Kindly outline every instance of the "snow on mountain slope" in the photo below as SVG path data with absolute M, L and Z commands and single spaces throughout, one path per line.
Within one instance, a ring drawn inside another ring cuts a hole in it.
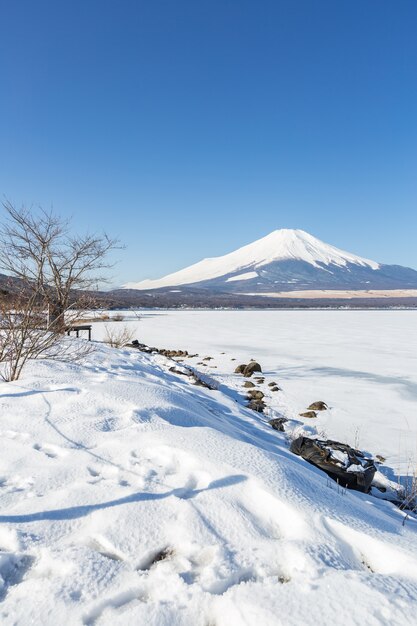
M 378 263 L 349 253 L 323 242 L 302 230 L 282 229 L 273 232 L 265 237 L 224 256 L 205 259 L 189 267 L 156 280 L 147 280 L 136 283 L 127 283 L 123 287 L 133 289 L 153 289 L 170 286 L 199 283 L 237 272 L 242 271 L 260 269 L 272 263 L 291 260 L 301 261 L 321 270 L 323 266 L 333 265 L 343 267 L 352 264 L 376 270 L 380 267 Z
M 341 491 L 320 472 L 289 452 L 284 436 L 270 428 L 264 417 L 242 406 L 236 386 L 216 391 L 194 387 L 186 378 L 168 372 L 171 363 L 163 357 L 142 355 L 132 350 L 118 351 L 101 346 L 81 364 L 37 362 L 29 365 L 21 381 L 0 385 L 1 479 L 0 549 L 0 621 L 2 625 L 134 626 L 258 626 L 332 624 L 368 624 L 396 626 L 412 623 L 417 609 L 417 532 L 413 517 L 402 527 L 403 513 L 392 505 L 358 493 Z

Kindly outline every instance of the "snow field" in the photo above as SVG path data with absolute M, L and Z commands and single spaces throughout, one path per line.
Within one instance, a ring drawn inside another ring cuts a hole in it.
M 388 466 L 399 476 L 411 475 L 417 464 L 417 329 L 417 312 L 411 311 L 279 311 L 165 311 L 143 312 L 139 322 L 126 311 L 124 324 L 133 327 L 135 337 L 145 343 L 159 347 L 186 349 L 191 353 L 215 356 L 215 360 L 197 368 L 201 371 L 207 370 L 228 385 L 235 366 L 253 357 L 259 361 L 267 375 L 278 382 L 284 393 L 271 396 L 270 404 L 294 419 L 315 400 L 324 400 L 331 409 L 320 413 L 314 423 L 315 428 L 330 437 L 386 457 Z M 105 325 L 97 323 L 94 327 L 94 338 L 101 339 L 104 335 Z M 301 420 L 307 426 L 312 422 Z
M 159 625 L 221 626 L 334 623 L 335 617 L 343 624 L 411 624 L 417 608 L 417 560 L 416 519 L 410 518 L 403 527 L 404 514 L 391 504 L 366 495 L 342 490 L 321 472 L 290 453 L 285 436 L 270 429 L 266 417 L 244 407 L 243 377 L 234 374 L 233 346 L 224 346 L 214 354 L 214 343 L 223 343 L 221 316 L 215 333 L 208 330 L 206 317 L 193 317 L 181 329 L 180 314 L 168 314 L 139 322 L 141 340 L 147 332 L 158 346 L 189 349 L 198 337 L 204 351 L 210 341 L 213 360 L 197 366 L 204 354 L 186 361 L 218 383 L 217 392 L 194 386 L 188 378 L 168 372 L 173 362 L 165 357 L 144 355 L 134 350 L 116 350 L 97 344 L 95 352 L 78 364 L 30 363 L 21 381 L 0 385 L 1 486 L 0 539 L 0 622 L 4 624 Z M 277 379 L 277 369 L 267 366 L 263 385 L 272 415 L 294 415 L 293 405 L 300 401 L 290 392 L 267 392 L 267 383 Z M 252 339 L 243 334 L 245 344 L 235 353 L 258 357 Z M 244 332 L 244 317 L 232 324 Z M 300 421 L 302 428 L 318 428 Z

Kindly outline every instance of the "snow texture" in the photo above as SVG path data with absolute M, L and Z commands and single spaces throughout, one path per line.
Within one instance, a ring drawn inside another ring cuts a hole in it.
M 137 323 L 138 339 L 167 348 L 198 349 L 200 356 L 186 360 L 218 387 L 215 391 L 195 386 L 188 377 L 169 371 L 173 361 L 158 355 L 146 355 L 132 349 L 116 350 L 97 344 L 95 352 L 77 365 L 43 361 L 31 363 L 20 381 L 0 386 L 1 483 L 0 542 L 0 623 L 5 626 L 55 625 L 248 626 L 359 624 L 399 626 L 413 623 L 417 608 L 417 521 L 411 516 L 403 526 L 404 513 L 390 503 L 363 494 L 341 490 L 320 471 L 289 452 L 285 434 L 272 430 L 266 420 L 285 415 L 301 430 L 314 432 L 317 427 L 297 418 L 298 409 L 319 398 L 329 402 L 328 425 L 339 410 L 351 411 L 332 390 L 335 377 L 344 381 L 344 373 L 332 374 L 331 370 L 339 358 L 346 373 L 355 363 L 354 349 L 340 352 L 347 345 L 336 341 L 340 327 L 363 326 L 358 342 L 383 324 L 397 335 L 396 350 L 385 354 L 392 367 L 391 375 L 381 373 L 380 360 L 389 344 L 363 344 L 362 399 L 375 380 L 389 394 L 395 387 L 408 396 L 403 384 L 412 359 L 410 328 L 415 327 L 415 315 L 378 318 L 379 313 L 369 314 L 368 323 L 341 312 L 338 320 L 322 313 L 270 318 L 268 313 L 167 313 L 146 316 Z M 265 381 L 260 384 L 271 412 L 262 416 L 245 407 L 244 377 L 233 373 L 239 358 L 257 357 L 263 366 Z M 318 387 L 311 386 L 308 375 L 314 350 L 319 367 L 327 362 L 328 372 L 317 375 Z M 306 388 L 299 399 L 289 381 L 299 379 Z M 284 391 L 272 393 L 267 383 L 278 380 Z M 270 333 L 274 325 L 287 340 L 280 343 Z M 104 331 L 103 322 L 93 327 L 95 339 Z M 359 374 L 349 378 L 353 398 Z M 290 342 L 296 336 L 300 340 L 291 349 Z

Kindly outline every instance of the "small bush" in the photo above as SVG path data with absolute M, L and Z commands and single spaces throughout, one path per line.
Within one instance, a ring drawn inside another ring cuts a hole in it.
M 112 347 L 117 348 L 121 348 L 132 342 L 134 334 L 134 328 L 131 329 L 125 325 L 121 328 L 116 329 L 106 326 L 106 330 L 104 340 L 105 344 L 106 343 Z

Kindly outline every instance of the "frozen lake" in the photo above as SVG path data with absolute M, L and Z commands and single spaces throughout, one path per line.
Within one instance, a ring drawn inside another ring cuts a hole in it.
M 387 458 L 387 464 L 404 473 L 413 472 L 417 458 L 417 311 L 311 311 L 172 311 L 142 312 L 139 323 L 128 311 L 122 324 L 136 325 L 135 337 L 141 342 L 159 347 L 185 350 L 215 357 L 216 375 L 231 375 L 237 362 L 245 362 L 253 357 L 260 362 L 265 373 L 273 375 L 282 387 L 289 405 L 296 415 L 313 401 L 324 400 L 332 410 L 323 412 L 315 423 L 329 437 L 341 440 Z M 104 332 L 104 324 L 97 324 L 94 329 L 94 339 L 100 339 Z

